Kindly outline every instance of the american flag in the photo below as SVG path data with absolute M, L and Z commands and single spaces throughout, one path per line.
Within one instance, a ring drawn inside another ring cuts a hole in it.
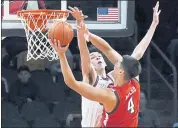
M 118 12 L 118 8 L 97 8 L 97 21 L 115 21 L 115 22 L 119 20 Z

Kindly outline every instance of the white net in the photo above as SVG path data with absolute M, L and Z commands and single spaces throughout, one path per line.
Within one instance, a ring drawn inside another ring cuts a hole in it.
M 39 15 L 40 16 L 34 15 L 34 12 L 22 13 L 20 13 L 18 17 L 20 18 L 22 23 L 25 30 L 27 40 L 28 44 L 27 61 L 28 61 L 31 59 L 36 59 L 34 60 L 47 58 L 49 61 L 56 60 L 58 59 L 58 55 L 54 48 L 50 45 L 50 43 L 48 39 L 48 29 L 51 24 L 61 21 L 66 21 L 67 17 L 63 13 L 55 12 L 54 10 L 54 12 L 44 15 L 44 12 L 40 12 Z M 51 20 L 48 20 L 49 19 Z

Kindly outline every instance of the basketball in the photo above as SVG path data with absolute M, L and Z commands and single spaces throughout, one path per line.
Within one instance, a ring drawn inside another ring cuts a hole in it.
M 74 34 L 72 26 L 68 23 L 66 22 L 58 22 L 54 24 L 53 23 L 52 27 L 49 28 L 48 33 L 48 38 L 52 40 L 50 41 L 53 41 L 55 39 L 60 41 L 61 45 L 61 46 L 65 46 L 71 42 L 73 38 Z

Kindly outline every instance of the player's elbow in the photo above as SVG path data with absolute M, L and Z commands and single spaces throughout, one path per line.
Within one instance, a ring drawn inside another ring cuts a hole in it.
M 109 45 L 108 44 L 108 48 L 107 46 L 103 51 L 104 53 L 108 55 L 110 52 L 111 54 L 114 49 Z
M 69 86 L 70 86 L 74 83 L 76 82 L 75 78 L 69 77 L 65 77 L 64 80 L 65 84 Z
M 87 65 L 84 66 L 83 64 L 82 69 L 82 74 L 84 75 L 88 75 L 90 73 L 91 67 L 88 63 Z
M 140 52 L 136 54 L 136 59 L 139 60 L 142 58 L 144 53 L 142 52 Z

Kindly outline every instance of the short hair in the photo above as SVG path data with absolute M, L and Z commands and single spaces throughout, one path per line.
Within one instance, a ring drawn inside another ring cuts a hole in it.
M 125 78 L 126 80 L 130 80 L 130 79 L 134 78 L 140 74 L 142 69 L 141 66 L 140 62 L 133 57 L 132 57 L 128 55 L 123 55 L 123 62 L 122 60 L 121 65 L 125 72 Z
M 30 72 L 30 70 L 28 66 L 24 65 L 22 66 L 20 66 L 17 71 L 19 73 L 22 71 L 26 71 Z
M 92 46 L 89 48 L 89 52 L 91 53 L 93 52 L 97 52 L 101 54 L 101 53 L 96 47 Z

